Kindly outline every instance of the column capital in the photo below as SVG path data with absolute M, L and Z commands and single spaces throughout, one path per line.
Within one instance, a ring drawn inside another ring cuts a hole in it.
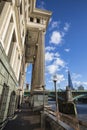
M 41 28 L 39 28 L 39 32 L 40 31 L 44 33 L 46 33 L 46 30 Z

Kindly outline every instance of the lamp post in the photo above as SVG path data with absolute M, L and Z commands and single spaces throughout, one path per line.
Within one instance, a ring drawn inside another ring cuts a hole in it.
M 57 80 L 57 75 L 54 75 L 53 78 L 54 85 L 55 89 L 56 101 L 56 107 L 57 119 L 58 121 L 59 115 L 58 112 L 59 114 L 58 102 L 58 95 L 57 94 L 56 83 L 58 79 Z

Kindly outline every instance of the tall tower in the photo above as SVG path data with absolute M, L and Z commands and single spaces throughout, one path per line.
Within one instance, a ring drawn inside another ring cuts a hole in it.
M 72 90 L 74 89 L 73 86 L 70 74 L 70 71 L 68 69 L 68 86 L 66 88 L 66 101 L 68 102 L 72 102 Z
M 70 72 L 68 69 L 68 86 L 72 91 L 74 89 L 73 86 L 71 77 Z

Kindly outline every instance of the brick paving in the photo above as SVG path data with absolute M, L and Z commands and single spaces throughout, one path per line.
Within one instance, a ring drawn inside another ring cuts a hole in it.
M 40 114 L 37 113 L 32 111 L 27 104 L 24 104 L 22 108 L 18 111 L 16 113 L 14 118 L 8 122 L 6 126 L 3 130 L 42 130 L 40 127 Z

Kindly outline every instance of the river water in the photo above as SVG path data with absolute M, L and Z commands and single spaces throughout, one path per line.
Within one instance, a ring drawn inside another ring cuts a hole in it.
M 77 115 L 80 120 L 87 121 L 87 104 L 76 104 L 77 114 Z M 55 101 L 48 101 L 49 105 L 51 105 L 51 107 L 53 110 L 57 110 L 56 109 Z
M 78 117 L 80 120 L 87 121 L 87 104 L 78 104 L 76 105 L 78 116 Z

